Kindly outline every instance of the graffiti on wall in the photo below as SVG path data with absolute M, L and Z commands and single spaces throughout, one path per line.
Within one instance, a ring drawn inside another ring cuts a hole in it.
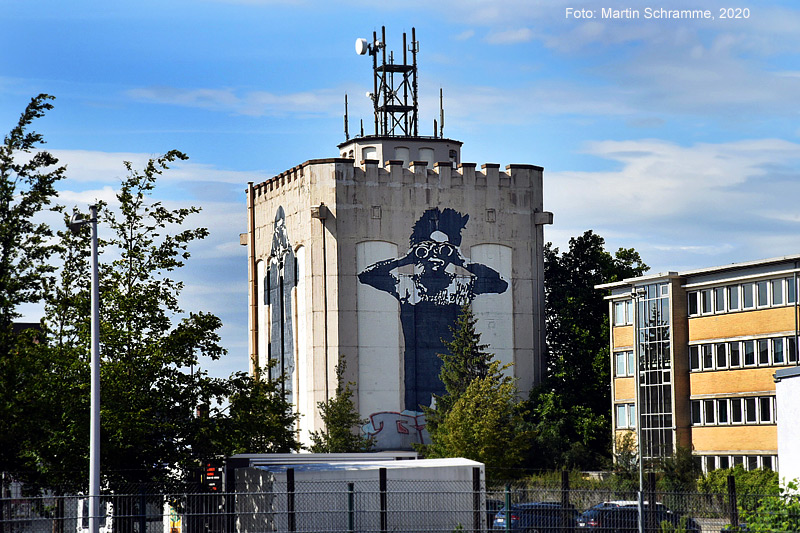
M 445 389 L 439 378 L 441 359 L 436 355 L 442 351 L 442 339 L 452 338 L 449 328 L 455 321 L 462 306 L 472 301 L 479 294 L 500 294 L 507 290 L 508 284 L 497 271 L 487 265 L 471 262 L 460 250 L 463 231 L 470 217 L 449 208 L 441 210 L 437 207 L 425 211 L 412 228 L 409 251 L 402 257 L 384 259 L 369 266 L 357 275 L 360 282 L 390 294 L 400 302 L 400 316 L 404 339 L 405 411 L 418 412 L 421 406 L 430 406 L 433 394 L 442 395 Z
M 375 439 L 377 448 L 391 450 L 412 449 L 414 444 L 428 444 L 430 440 L 426 427 L 425 414 L 411 411 L 395 412 L 385 411 L 371 414 L 366 425 L 361 428 L 367 436 Z
M 270 370 L 270 378 L 277 380 L 283 378 L 283 391 L 288 401 L 293 402 L 292 383 L 294 368 L 294 346 L 292 316 L 292 289 L 297 285 L 296 259 L 287 234 L 284 209 L 281 205 L 277 210 L 274 221 L 272 245 L 265 280 L 265 303 L 270 308 L 269 323 L 270 337 L 268 347 L 268 358 L 276 361 Z

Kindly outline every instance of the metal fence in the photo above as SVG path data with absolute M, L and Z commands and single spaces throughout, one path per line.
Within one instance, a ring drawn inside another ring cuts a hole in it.
M 222 493 L 190 493 L 150 494 L 145 491 L 101 496 L 101 533 L 251 533 L 274 532 L 371 532 L 537 531 L 541 533 L 592 530 L 592 526 L 581 522 L 581 514 L 606 502 L 617 501 L 630 508 L 637 494 L 597 490 L 566 490 L 515 485 L 475 489 L 473 483 L 461 481 L 401 481 L 359 480 L 355 481 L 331 481 L 275 482 L 268 490 Z M 76 495 L 27 497 L 17 494 L 0 499 L 0 533 L 89 533 L 88 503 L 85 497 Z M 676 493 L 650 493 L 656 503 L 644 526 L 647 532 L 657 532 L 691 530 L 717 533 L 736 519 L 737 504 L 731 502 L 730 494 Z M 628 522 L 612 523 L 597 526 L 603 531 L 635 531 Z M 551 506 L 530 506 L 530 502 L 552 502 Z M 499 511 L 507 505 L 511 505 L 511 513 Z M 539 516 L 527 516 L 532 508 Z M 524 523 L 527 518 L 540 521 Z M 498 512 L 503 521 L 498 525 Z

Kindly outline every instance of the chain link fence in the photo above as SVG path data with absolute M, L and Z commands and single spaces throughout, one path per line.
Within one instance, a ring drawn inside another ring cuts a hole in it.
M 104 494 L 100 503 L 100 533 L 251 533 L 274 532 L 385 532 L 523 531 L 543 533 L 595 531 L 637 531 L 636 523 L 589 523 L 587 511 L 614 505 L 636 510 L 637 494 L 607 490 L 573 489 L 535 486 L 527 483 L 501 483 L 477 487 L 472 483 L 461 481 L 388 481 L 384 479 L 350 481 L 276 481 L 264 489 L 213 493 L 194 492 L 150 493 L 144 488 L 125 494 Z M 721 532 L 732 523 L 738 524 L 737 511 L 741 505 L 755 505 L 754 501 L 738 502 L 734 494 L 644 492 L 645 509 L 654 509 L 645 521 L 645 530 L 649 532 L 690 531 Z M 0 498 L 0 533 L 89 533 L 88 498 L 78 495 L 25 496 L 20 491 Z M 779 496 L 757 496 L 758 500 Z M 534 502 L 551 502 L 543 506 Z

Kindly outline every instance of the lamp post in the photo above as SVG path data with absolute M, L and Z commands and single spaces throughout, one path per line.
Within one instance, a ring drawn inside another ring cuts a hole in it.
M 633 342 L 635 365 L 635 385 L 636 393 L 635 397 L 636 413 L 637 418 L 636 423 L 636 431 L 638 454 L 638 469 L 639 483 L 637 499 L 638 515 L 637 525 L 639 533 L 644 533 L 643 477 L 643 449 L 642 436 L 641 375 L 641 368 L 639 344 L 639 312 L 638 305 L 641 297 L 647 294 L 645 287 L 632 288 L 631 295 L 633 302 L 633 315 L 634 338 Z
M 82 225 L 91 223 L 91 259 L 92 263 L 91 280 L 91 362 L 90 413 L 90 461 L 89 484 L 89 533 L 99 533 L 100 448 L 100 368 L 99 345 L 99 276 L 98 263 L 97 204 L 90 206 L 90 215 L 88 219 L 78 212 L 74 212 L 68 224 L 70 231 L 74 234 L 78 233 Z

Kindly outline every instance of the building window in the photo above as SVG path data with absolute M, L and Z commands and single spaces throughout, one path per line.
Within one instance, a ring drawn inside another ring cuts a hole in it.
M 759 407 L 759 422 L 763 424 L 764 423 L 772 423 L 773 421 L 772 397 L 758 397 Z
M 772 340 L 773 360 L 774 364 L 784 364 L 785 360 L 784 355 L 784 338 L 776 338 Z
M 727 347 L 726 343 L 718 343 L 715 345 L 716 365 L 716 369 L 722 369 L 727 368 Z
M 719 459 L 719 468 L 721 469 L 725 469 L 729 468 L 730 464 L 730 460 L 728 456 L 720 456 Z
M 783 294 L 783 279 L 778 279 L 770 281 L 771 287 L 772 305 L 782 305 L 784 301 Z
M 615 352 L 615 359 L 616 363 L 615 375 L 618 377 L 626 377 L 634 375 L 634 365 L 635 361 L 633 357 L 633 351 L 623 351 L 619 352 Z
M 690 401 L 691 413 L 691 421 L 693 425 L 697 425 L 701 424 L 702 420 L 701 415 L 701 401 Z
M 797 361 L 796 340 L 795 337 L 786 337 L 786 343 L 788 355 L 788 362 L 792 363 Z
M 688 312 L 689 316 L 693 316 L 698 314 L 698 292 L 695 291 L 687 293 L 688 303 Z
M 736 424 L 741 424 L 743 421 L 742 398 L 730 398 L 731 418 L 731 423 Z
M 754 292 L 754 283 L 746 283 L 742 285 L 742 309 L 750 309 L 755 307 Z
M 757 303 L 758 307 L 765 307 L 769 305 L 768 294 L 768 281 L 760 281 L 756 283 Z
M 701 291 L 700 299 L 701 307 L 701 314 L 708 314 L 712 312 L 712 292 L 709 288 Z
M 794 278 L 786 278 L 787 296 L 786 300 L 788 304 L 794 304 L 796 297 L 796 290 Z
M 755 341 L 751 340 L 746 340 L 748 341 L 744 341 L 744 366 L 754 366 L 756 362 L 755 357 Z
M 729 367 L 738 367 L 741 365 L 740 352 L 740 342 L 736 341 L 728 342 L 729 354 Z
M 715 425 L 715 400 L 706 400 L 703 402 L 704 418 L 704 425 Z
M 739 285 L 727 286 L 728 304 L 728 309 L 732 311 L 739 309 Z
M 632 323 L 633 315 L 632 300 L 614 302 L 614 325 L 617 326 L 631 325 Z
M 745 414 L 745 422 L 749 424 L 757 423 L 758 418 L 758 414 L 756 408 L 756 398 L 744 398 Z
M 758 359 L 760 365 L 767 365 L 770 363 L 769 350 L 769 343 L 767 339 L 758 339 Z
M 727 399 L 722 399 L 717 402 L 717 419 L 719 424 L 729 424 L 728 411 L 728 405 L 729 403 Z
M 708 344 L 703 344 L 701 346 L 703 369 L 706 370 L 714 370 L 713 359 L 712 345 Z
M 636 426 L 636 411 L 635 406 L 632 402 L 627 404 L 616 404 L 616 427 L 619 429 L 634 429 Z
M 720 313 L 724 312 L 726 309 L 725 291 L 725 287 L 719 287 L 714 289 L 714 296 L 715 312 Z
M 690 368 L 692 371 L 696 371 L 700 370 L 699 349 L 699 345 L 694 345 L 689 347 L 690 359 Z

